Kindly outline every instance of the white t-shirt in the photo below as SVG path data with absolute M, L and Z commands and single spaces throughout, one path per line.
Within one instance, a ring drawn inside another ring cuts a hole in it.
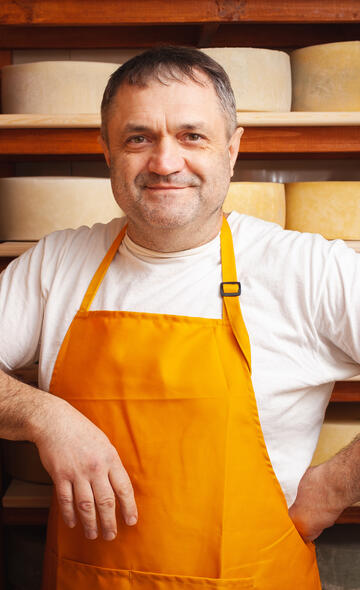
M 240 301 L 251 344 L 253 381 L 261 423 L 270 458 L 289 505 L 294 501 L 299 480 L 311 461 L 334 382 L 359 374 L 360 352 L 360 257 L 340 240 L 328 243 L 322 236 L 282 230 L 278 225 L 233 212 L 228 217 L 233 236 L 238 276 L 242 289 Z M 10 264 L 0 277 L 0 367 L 9 371 L 39 359 L 39 387 L 48 390 L 55 360 L 66 331 L 80 305 L 88 285 L 101 260 L 125 222 L 125 217 L 106 224 L 56 232 L 44 238 L 32 249 Z M 221 279 L 220 236 L 204 245 L 184 252 L 158 253 L 139 247 L 126 236 L 119 249 L 92 304 L 91 309 L 121 310 L 215 318 L 221 318 L 222 304 L 219 289 Z

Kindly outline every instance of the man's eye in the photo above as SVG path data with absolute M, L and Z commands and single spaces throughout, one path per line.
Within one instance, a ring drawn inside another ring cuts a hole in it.
M 146 137 L 138 135 L 140 136 L 136 136 L 130 137 L 127 141 L 127 143 L 137 144 L 141 144 L 141 143 L 145 142 L 145 138 Z
M 189 140 L 193 142 L 199 141 L 201 138 L 201 136 L 199 134 L 195 133 L 188 133 L 186 137 Z

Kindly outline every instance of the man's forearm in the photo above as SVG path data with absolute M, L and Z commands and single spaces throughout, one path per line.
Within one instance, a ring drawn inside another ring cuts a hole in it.
M 360 500 L 360 434 L 350 444 L 329 460 L 306 471 L 299 484 L 296 500 L 289 510 L 290 515 L 300 533 L 306 541 L 311 541 L 318 537 L 324 528 L 332 526 L 344 509 Z
M 348 445 L 339 452 L 326 463 L 327 471 L 326 479 L 328 483 L 330 497 L 329 500 L 335 505 L 337 504 L 344 509 L 349 506 L 360 500 L 360 432 L 359 435 Z
M 96 518 L 96 507 L 99 513 L 104 538 L 109 540 L 114 538 L 117 534 L 115 494 L 117 495 L 125 522 L 129 525 L 135 524 L 137 519 L 137 509 L 132 486 L 129 477 L 122 464 L 117 452 L 103 432 L 67 402 L 60 398 L 17 381 L 0 370 L 0 437 L 15 440 L 31 440 L 37 445 L 42 463 L 54 482 L 63 519 L 68 526 L 73 527 L 79 515 L 87 539 L 95 539 L 98 534 L 98 526 Z
M 19 381 L 0 370 L 0 437 L 12 440 L 34 440 L 35 430 L 40 427 L 41 417 L 46 415 L 47 407 L 52 403 L 56 403 L 56 398 L 50 394 Z

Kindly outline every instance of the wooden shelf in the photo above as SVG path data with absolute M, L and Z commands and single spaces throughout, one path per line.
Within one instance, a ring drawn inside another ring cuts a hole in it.
M 293 158 L 298 157 L 358 158 L 360 153 L 360 132 L 356 126 L 336 126 L 338 127 L 292 126 L 279 127 L 267 126 L 246 127 L 241 146 L 241 156 L 254 158 L 271 157 Z M 0 129 L 0 158 L 12 156 L 20 157 L 61 155 L 66 156 L 78 155 L 83 156 L 98 156 L 102 159 L 102 151 L 98 140 L 99 134 L 99 128 L 61 128 L 26 128 Z
M 336 524 L 360 524 L 360 504 L 357 504 L 346 509 L 339 517 L 336 522 Z
M 1 519 L 2 525 L 8 526 L 45 525 L 47 524 L 48 514 L 48 508 L 1 508 Z
M 4 25 L 63 26 L 106 25 L 110 26 L 119 25 L 170 23 L 256 22 L 307 23 L 335 22 L 342 23 L 360 22 L 360 9 L 358 0 L 342 0 L 338 2 L 331 0 L 321 0 L 320 6 L 312 0 L 280 0 L 274 3 L 267 0 L 200 0 L 196 2 L 190 0 L 151 0 L 151 7 L 148 0 L 102 0 L 100 11 L 98 0 L 87 0 L 85 11 L 83 0 L 20 0 L 2 0 L 2 14 L 0 18 L 0 24 Z
M 35 241 L 15 241 L 11 242 L 0 242 L 0 257 L 4 257 L 8 258 L 11 257 L 15 258 L 15 257 L 19 256 L 32 247 L 38 242 Z
M 258 47 L 291 50 L 309 45 L 345 41 L 354 41 L 359 38 L 358 23 L 285 24 L 266 23 L 212 23 L 204 24 L 181 24 L 121 26 L 6 26 L 0 27 L 0 49 L 93 49 L 95 40 L 98 48 L 105 49 L 134 48 L 147 48 L 159 43 L 200 47 L 238 47 L 241 39 L 241 47 Z
M 360 381 L 339 381 L 335 384 L 331 398 L 330 402 L 360 402 Z
M 346 112 L 247 112 L 237 110 L 237 123 L 245 127 L 338 127 L 360 126 L 360 111 Z M 0 114 L 0 129 L 25 129 L 30 128 L 34 129 L 69 128 L 100 128 L 101 119 L 99 114 Z

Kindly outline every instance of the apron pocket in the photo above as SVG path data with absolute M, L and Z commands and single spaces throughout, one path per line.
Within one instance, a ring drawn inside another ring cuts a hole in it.
M 225 579 L 207 578 L 177 575 L 171 575 L 129 570 L 115 570 L 89 565 L 63 558 L 58 560 L 57 579 L 56 590 L 74 590 L 74 588 L 89 588 L 93 590 L 206 590 L 257 590 L 252 578 L 241 578 Z

